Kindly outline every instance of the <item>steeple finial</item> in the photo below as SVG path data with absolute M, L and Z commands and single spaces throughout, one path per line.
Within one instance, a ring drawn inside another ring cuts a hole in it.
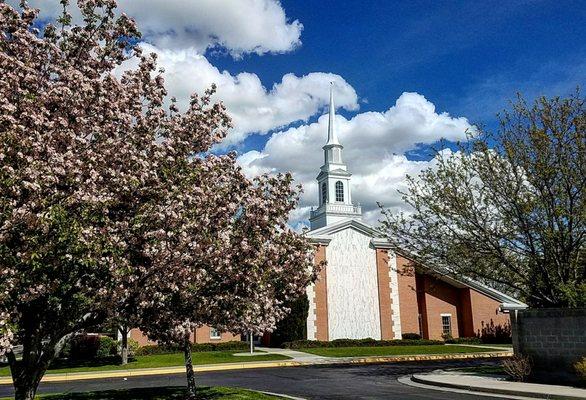
M 334 125 L 335 117 L 334 95 L 333 94 L 334 83 L 330 82 L 330 92 L 329 115 L 328 136 L 328 140 L 326 145 L 339 145 Z

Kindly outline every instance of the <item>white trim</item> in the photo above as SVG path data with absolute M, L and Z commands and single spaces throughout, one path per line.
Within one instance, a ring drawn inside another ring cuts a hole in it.
M 326 235 L 311 235 L 313 236 L 308 236 L 308 240 L 309 239 L 311 243 L 325 245 L 325 246 L 329 245 L 329 244 L 333 238 L 332 236 Z
M 317 320 L 316 316 L 315 293 L 315 284 L 311 283 L 306 289 L 306 292 L 309 304 L 307 320 L 306 319 L 307 339 L 310 340 L 316 340 L 316 324 Z
M 391 300 L 391 307 L 392 313 L 391 318 L 394 335 L 394 339 L 402 339 L 402 332 L 400 308 L 399 287 L 398 283 L 397 262 L 396 253 L 389 252 L 389 281 Z
M 441 313 L 440 316 L 442 317 L 447 316 L 452 317 L 452 314 L 450 313 Z

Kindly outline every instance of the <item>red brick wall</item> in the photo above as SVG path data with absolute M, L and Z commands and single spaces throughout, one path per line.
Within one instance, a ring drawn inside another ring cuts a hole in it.
M 458 323 L 461 337 L 470 337 L 474 336 L 474 326 L 472 305 L 471 292 L 471 288 L 461 288 L 460 291 L 460 317 Z
M 474 334 L 480 334 L 483 324 L 490 324 L 492 320 L 495 325 L 509 325 L 510 321 L 509 314 L 505 314 L 499 311 L 500 303 L 472 289 L 470 289 L 471 304 Z
M 500 302 L 469 288 L 457 288 L 430 275 L 418 275 L 417 280 L 420 291 L 419 301 L 420 309 L 424 319 L 424 337 L 431 339 L 441 339 L 442 333 L 442 323 L 441 314 L 451 314 L 452 332 L 452 337 L 471 337 L 481 333 L 483 324 L 509 325 L 509 316 L 499 311 Z
M 392 315 L 390 285 L 388 255 L 388 251 L 383 249 L 377 249 L 376 252 L 377 278 L 378 284 L 379 306 L 381 330 L 381 340 L 390 340 L 394 338 L 391 315 Z
M 195 333 L 191 335 L 191 339 L 193 343 L 216 343 L 232 341 L 240 341 L 241 339 L 239 334 L 234 334 L 226 332 L 221 333 L 221 339 L 210 339 L 210 327 L 205 326 L 200 328 L 197 328 Z M 140 330 L 135 328 L 130 331 L 129 338 L 137 341 L 140 346 L 151 345 L 157 344 L 157 342 L 149 339 Z
M 401 326 L 402 333 L 419 333 L 419 324 L 418 317 L 419 311 L 418 306 L 416 282 L 414 268 L 410 265 L 410 261 L 401 256 L 397 255 L 397 266 L 399 297 L 399 303 Z
M 442 322 L 441 313 L 451 314 L 451 325 L 452 329 L 451 333 L 454 338 L 459 337 L 458 320 L 459 315 L 458 311 L 460 300 L 460 294 L 459 289 L 452 286 L 440 280 L 429 275 L 423 276 L 423 289 L 425 297 L 425 302 L 427 325 L 427 329 L 426 336 L 430 339 L 441 339 L 442 335 Z
M 316 323 L 316 340 L 327 341 L 329 337 L 328 324 L 327 292 L 327 276 L 326 272 L 327 266 L 323 266 L 314 285 L 315 296 L 314 300 L 315 304 Z M 315 260 L 316 265 L 326 260 L 326 246 L 322 245 L 318 245 L 316 249 Z

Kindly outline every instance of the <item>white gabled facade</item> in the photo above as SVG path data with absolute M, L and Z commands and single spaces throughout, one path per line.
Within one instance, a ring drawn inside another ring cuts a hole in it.
M 335 127 L 335 108 L 332 88 L 330 95 L 329 119 L 327 143 L 323 146 L 324 162 L 317 177 L 319 198 L 317 209 L 311 211 L 310 220 L 311 230 L 306 234 L 316 247 L 315 262 L 319 264 L 326 262 L 316 282 L 307 288 L 309 307 L 307 322 L 307 338 L 311 340 L 359 339 L 368 338 L 388 340 L 401 338 L 404 333 L 418 333 L 425 338 L 440 339 L 447 329 L 453 337 L 475 335 L 487 324 L 507 324 L 509 319 L 501 308 L 525 308 L 524 304 L 508 296 L 468 279 L 452 279 L 428 267 L 423 267 L 416 270 L 411 261 L 397 249 L 393 248 L 389 242 L 379 231 L 362 221 L 361 206 L 352 204 L 351 175 L 343 159 L 343 148 L 338 139 Z

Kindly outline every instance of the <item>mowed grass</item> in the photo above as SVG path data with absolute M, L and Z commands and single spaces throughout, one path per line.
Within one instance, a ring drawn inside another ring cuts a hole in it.
M 185 397 L 185 387 L 163 387 L 161 388 L 150 388 L 91 392 L 37 396 L 37 398 L 44 400 L 183 400 Z M 273 400 L 282 398 L 242 389 L 223 387 L 203 387 L 198 389 L 198 400 Z M 8 400 L 8 398 L 0 399 L 1 400 Z
M 495 349 L 491 348 L 451 345 L 416 345 L 412 346 L 385 346 L 363 347 L 345 347 L 315 348 L 299 349 L 299 351 L 321 356 L 332 357 L 347 357 L 370 356 L 385 356 L 408 355 L 452 354 L 457 353 L 469 353 L 493 351 L 502 351 L 502 349 Z
M 164 354 L 143 356 L 139 356 L 134 360 L 123 366 L 114 362 L 107 364 L 93 366 L 91 362 L 87 362 L 82 365 L 67 367 L 57 364 L 48 370 L 47 374 L 82 372 L 89 372 L 132 369 L 152 368 L 180 366 L 184 366 L 184 357 L 183 353 L 174 353 L 170 354 Z M 192 353 L 192 360 L 194 365 L 245 362 L 282 360 L 289 359 L 289 357 L 275 354 L 262 354 L 251 356 L 235 356 L 234 354 L 242 351 L 213 351 L 211 352 L 196 352 Z M 0 370 L 0 376 L 10 376 L 10 372 L 9 367 L 2 367 Z

